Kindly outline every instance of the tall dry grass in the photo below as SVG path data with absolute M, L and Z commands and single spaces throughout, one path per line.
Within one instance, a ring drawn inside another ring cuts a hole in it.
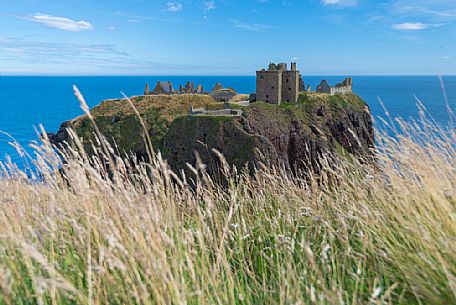
M 152 163 L 117 158 L 101 134 L 97 157 L 87 156 L 77 138 L 75 148 L 62 153 L 68 162 L 63 165 L 47 140 L 36 146 L 36 164 L 41 180 L 34 181 L 12 164 L 2 164 L 3 171 L 0 189 L 0 303 L 9 304 L 456 304 L 456 144 L 455 129 L 443 130 L 428 122 L 421 124 L 396 123 L 400 130 L 394 137 L 379 133 L 378 167 L 342 161 L 330 166 L 319 176 L 303 179 L 274 168 L 260 167 L 254 176 L 228 167 L 221 156 L 224 175 L 228 182 L 224 187 L 213 182 L 201 164 L 191 167 L 197 178 L 192 179 L 171 171 L 159 155 L 151 155 Z

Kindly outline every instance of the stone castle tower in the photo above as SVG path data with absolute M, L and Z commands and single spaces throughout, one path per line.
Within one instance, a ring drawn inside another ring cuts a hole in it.
M 256 96 L 257 100 L 264 101 L 273 104 L 279 104 L 282 102 L 295 102 L 298 100 L 299 92 L 299 88 L 300 74 L 295 63 L 291 63 L 291 70 L 287 70 L 287 64 L 283 63 L 275 64 L 271 63 L 266 71 L 265 69 L 256 72 L 257 75 L 256 80 Z

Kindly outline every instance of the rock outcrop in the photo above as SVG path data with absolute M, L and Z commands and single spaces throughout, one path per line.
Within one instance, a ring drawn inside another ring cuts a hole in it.
M 174 169 L 181 169 L 186 163 L 194 164 L 196 160 L 194 152 L 197 151 L 205 164 L 212 170 L 217 161 L 210 149 L 214 148 L 221 152 L 231 164 L 241 167 L 247 163 L 251 168 L 259 162 L 266 162 L 282 166 L 292 171 L 311 169 L 318 172 L 320 167 L 320 158 L 324 155 L 342 155 L 361 158 L 370 158 L 374 144 L 374 136 L 371 117 L 368 106 L 358 97 L 354 95 L 340 96 L 330 96 L 311 94 L 302 96 L 298 104 L 292 104 L 277 106 L 259 102 L 245 108 L 243 116 L 237 118 L 187 117 L 176 120 L 172 123 L 163 143 L 163 154 Z
M 251 170 L 260 162 L 269 162 L 283 166 L 290 170 L 319 170 L 321 156 L 334 154 L 361 158 L 370 157 L 374 146 L 374 134 L 370 112 L 367 104 L 354 94 L 348 94 L 332 96 L 314 93 L 306 93 L 301 95 L 297 103 L 284 103 L 279 106 L 258 102 L 242 108 L 243 114 L 239 117 L 207 116 L 186 116 L 189 103 L 201 107 L 217 109 L 221 105 L 207 96 L 178 96 L 160 97 L 163 101 L 148 97 L 136 98 L 134 102 L 147 125 L 149 134 L 153 140 L 155 149 L 160 150 L 173 169 L 177 170 L 186 169 L 186 163 L 196 164 L 195 151 L 211 171 L 216 169 L 219 161 L 212 149 L 216 149 L 223 154 L 229 163 L 241 168 L 247 164 Z M 120 152 L 133 153 L 140 157 L 146 157 L 139 124 L 133 113 L 125 108 L 121 101 L 106 102 L 94 109 L 93 113 L 101 131 L 108 139 L 116 142 Z M 68 139 L 64 128 L 75 128 L 78 134 L 84 138 L 85 143 L 89 142 L 91 133 L 90 124 L 84 116 L 63 124 L 59 132 L 50 138 L 56 145 Z

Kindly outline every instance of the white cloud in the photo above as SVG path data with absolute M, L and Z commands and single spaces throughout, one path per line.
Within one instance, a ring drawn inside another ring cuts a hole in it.
M 456 16 L 456 1 L 452 0 L 394 0 L 391 6 L 393 10 L 402 14 L 418 14 L 438 19 L 442 21 L 450 19 L 453 20 Z
M 401 23 L 392 25 L 392 28 L 397 30 L 414 31 L 427 29 L 429 28 L 442 26 L 442 24 L 428 24 L 420 22 L 404 22 L 406 23 Z
M 178 12 L 183 10 L 183 5 L 181 3 L 175 2 L 168 2 L 167 5 L 167 11 L 172 12 Z
M 358 0 L 322 0 L 322 3 L 326 6 L 355 6 L 358 4 Z
M 44 25 L 48 27 L 64 30 L 68 31 L 77 32 L 85 30 L 93 30 L 93 25 L 86 21 L 80 20 L 82 21 L 77 21 L 64 17 L 60 17 L 44 14 L 35 14 L 35 15 L 27 19 Z
M 204 8 L 205 12 L 209 12 L 208 11 L 216 9 L 215 1 L 213 0 L 209 0 L 211 1 L 205 1 L 204 4 Z
M 232 21 L 234 27 L 245 30 L 257 32 L 263 32 L 270 29 L 274 28 L 273 26 L 262 24 L 252 24 L 244 23 L 236 21 Z

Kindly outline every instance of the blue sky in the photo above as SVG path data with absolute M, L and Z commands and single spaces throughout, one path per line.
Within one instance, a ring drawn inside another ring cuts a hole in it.
M 0 72 L 4 74 L 87 75 L 253 75 L 255 70 L 264 67 L 271 61 L 297 61 L 301 72 L 306 75 L 417 75 L 456 74 L 456 0 L 241 0 L 64 0 L 16 0 L 2 2 L 0 9 Z

